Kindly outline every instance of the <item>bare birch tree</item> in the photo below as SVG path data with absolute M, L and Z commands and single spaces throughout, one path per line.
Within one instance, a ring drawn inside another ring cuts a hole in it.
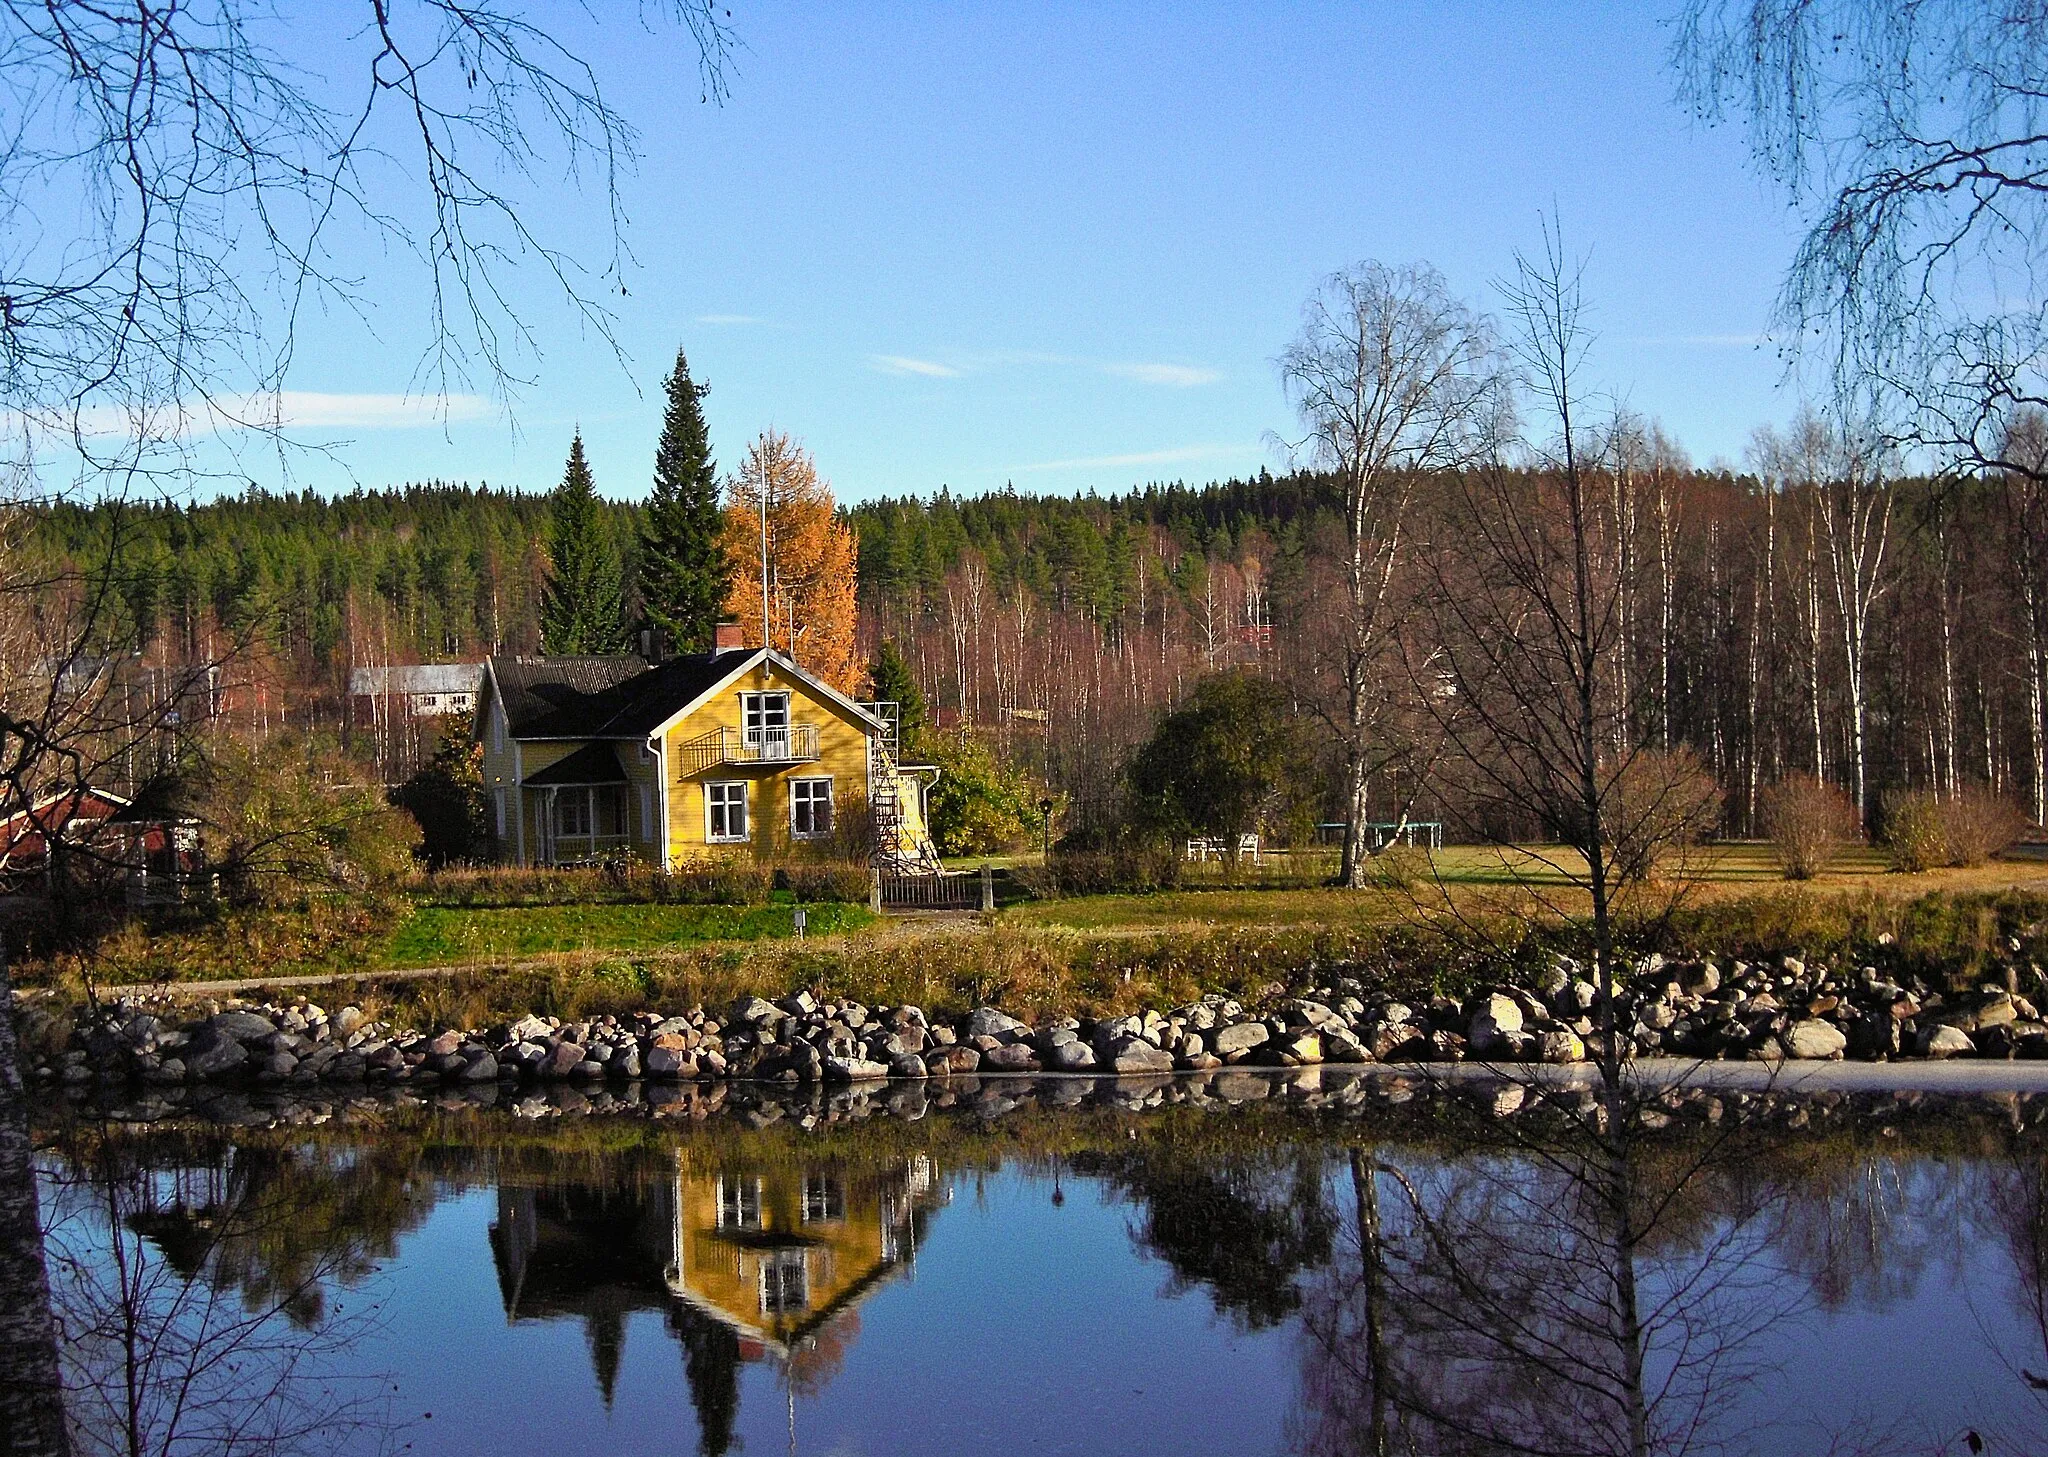
M 1413 756 L 1414 741 L 1392 731 L 1412 675 L 1399 657 L 1407 609 L 1405 575 L 1413 548 L 1412 508 L 1428 474 L 1477 460 L 1496 439 L 1503 419 L 1502 373 L 1488 320 L 1452 296 L 1442 276 L 1424 264 L 1397 269 L 1368 262 L 1326 278 L 1306 304 L 1300 334 L 1279 360 L 1283 383 L 1307 433 L 1294 448 L 1338 479 L 1345 510 L 1344 622 L 1334 661 L 1324 665 L 1338 691 L 1310 698 L 1342 748 L 1346 826 L 1340 875 L 1345 886 L 1360 886 L 1370 852 L 1371 787 L 1375 776 Z

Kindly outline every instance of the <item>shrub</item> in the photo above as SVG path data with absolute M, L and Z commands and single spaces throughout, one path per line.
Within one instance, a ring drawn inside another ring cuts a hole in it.
M 671 869 L 666 876 L 654 873 L 655 899 L 671 902 L 743 905 L 765 904 L 773 885 L 774 873 L 771 868 L 739 855 L 706 856 L 687 861 Z
M 1896 870 L 1912 873 L 1943 866 L 1980 866 L 2015 842 L 2026 829 L 2026 817 L 2012 804 L 1983 787 L 1972 786 L 1943 799 L 1924 791 L 1886 795 L 1884 843 L 1890 862 Z
M 296 734 L 280 734 L 256 743 L 225 734 L 213 741 L 200 778 L 196 807 L 215 873 L 232 904 L 277 906 L 294 903 L 317 891 L 372 890 L 396 884 L 410 869 L 421 838 L 418 825 L 406 811 L 387 804 L 381 792 L 364 784 L 363 768 L 318 741 Z
M 1980 866 L 2018 841 L 2028 828 L 2027 818 L 2015 805 L 1983 786 L 1971 786 L 1958 791 L 1942 804 L 1948 863 L 1958 866 Z
M 1811 775 L 1795 775 L 1779 781 L 1765 793 L 1761 807 L 1762 828 L 1776 852 L 1787 879 L 1807 880 L 1821 873 L 1845 845 L 1857 839 L 1857 817 L 1853 806 L 1841 790 Z
M 993 854 L 1028 842 L 1040 828 L 1036 786 L 1022 773 L 1002 763 L 985 743 L 965 728 L 956 731 L 921 735 L 920 749 L 942 771 L 927 800 L 931 831 L 941 853 L 954 856 Z
M 1681 748 L 1667 752 L 1645 751 L 1633 756 L 1612 780 L 1609 834 L 1612 866 L 1618 881 L 1625 884 L 1649 880 L 1666 854 L 1692 846 L 1712 832 L 1719 820 L 1722 796 L 1718 785 L 1689 749 Z
M 800 901 L 862 903 L 868 898 L 870 883 L 867 869 L 854 864 L 820 861 L 787 865 L 775 873 L 776 888 L 787 891 Z
M 420 827 L 423 838 L 418 854 L 431 869 L 486 858 L 490 847 L 486 796 L 482 778 L 483 746 L 472 737 L 470 715 L 464 714 L 450 722 L 430 763 L 417 771 L 389 796 L 394 804 L 410 813 Z
M 1172 846 L 1130 839 L 1101 848 L 1056 848 L 1049 866 L 1032 865 L 1018 868 L 1014 873 L 1027 890 L 1037 896 L 1146 893 L 1175 887 L 1180 883 L 1185 866 Z
M 826 857 L 850 866 L 863 866 L 871 859 L 877 836 L 877 827 L 874 814 L 866 795 L 857 789 L 845 794 L 835 806 L 831 837 L 822 848 Z
M 1942 804 L 1930 793 L 1922 792 L 1888 793 L 1883 800 L 1884 820 L 1882 842 L 1892 869 L 1905 873 L 1919 873 L 1950 862 Z

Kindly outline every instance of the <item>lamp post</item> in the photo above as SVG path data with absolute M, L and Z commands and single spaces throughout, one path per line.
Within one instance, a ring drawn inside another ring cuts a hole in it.
M 1054 803 L 1053 798 L 1047 797 L 1038 801 L 1043 823 L 1043 854 L 1045 866 L 1049 869 L 1052 839 L 1051 830 L 1051 819 Z

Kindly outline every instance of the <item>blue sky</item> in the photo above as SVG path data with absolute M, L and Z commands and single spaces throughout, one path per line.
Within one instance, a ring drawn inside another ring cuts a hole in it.
M 1793 217 L 1748 168 L 1738 135 L 1698 128 L 1675 104 L 1658 8 L 1627 5 L 758 6 L 733 0 L 741 43 L 724 105 L 700 105 L 693 52 L 620 19 L 573 32 L 643 136 L 643 160 L 623 193 L 637 267 L 619 304 L 627 370 L 562 312 L 536 270 L 514 280 L 547 348 L 510 409 L 464 400 L 443 425 L 376 398 L 405 392 L 419 342 L 402 292 L 362 324 L 333 318 L 307 333 L 292 382 L 341 445 L 331 461 L 300 461 L 294 482 L 331 489 L 439 477 L 546 488 L 559 476 L 571 429 L 581 424 L 601 490 L 643 495 L 661 410 L 658 383 L 680 342 L 712 390 L 706 404 L 721 467 L 736 466 L 748 438 L 771 424 L 801 438 L 844 499 L 939 489 L 1116 490 L 1153 480 L 1207 480 L 1281 465 L 1290 421 L 1273 366 L 1317 277 L 1356 260 L 1430 261 L 1482 305 L 1554 204 L 1572 249 L 1588 254 L 1597 382 L 1661 422 L 1700 461 L 1739 460 L 1751 429 L 1792 413 L 1777 354 L 1760 337 L 1795 234 Z M 543 182 L 542 209 L 595 209 Z

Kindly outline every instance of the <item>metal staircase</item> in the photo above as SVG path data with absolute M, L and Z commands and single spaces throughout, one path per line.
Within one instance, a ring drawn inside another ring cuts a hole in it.
M 882 733 L 870 739 L 870 808 L 874 823 L 873 865 L 885 875 L 938 875 L 944 872 L 927 828 L 922 827 L 913 845 L 905 848 L 903 830 L 904 819 L 899 764 L 900 705 L 892 700 L 862 704 L 882 722 Z

